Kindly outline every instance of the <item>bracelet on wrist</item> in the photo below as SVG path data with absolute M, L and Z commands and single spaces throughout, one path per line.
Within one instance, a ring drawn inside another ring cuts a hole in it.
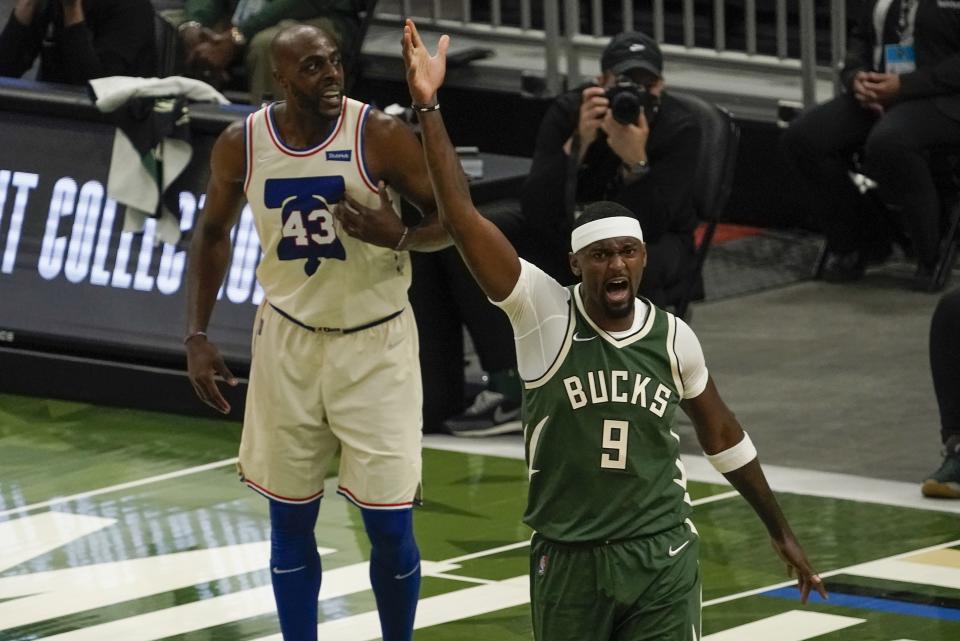
M 177 28 L 179 33 L 181 33 L 187 29 L 193 28 L 202 29 L 203 25 L 199 22 L 195 20 L 192 20 L 181 23 Z
M 187 344 L 190 340 L 196 337 L 201 336 L 207 339 L 207 332 L 198 330 L 188 334 L 183 340 L 183 344 Z
M 405 244 L 406 241 L 411 228 L 404 225 L 404 229 L 393 250 L 398 252 L 404 250 Z
M 238 27 L 234 26 L 230 30 L 229 35 L 230 33 L 231 40 L 236 47 L 241 49 L 246 47 L 247 41 L 246 37 Z
M 413 110 L 422 113 L 437 111 L 441 108 L 439 102 L 437 102 L 431 105 L 419 105 L 415 103 L 412 106 Z

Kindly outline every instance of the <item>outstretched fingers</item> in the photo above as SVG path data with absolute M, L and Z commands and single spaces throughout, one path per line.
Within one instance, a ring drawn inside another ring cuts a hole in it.
M 404 28 L 405 40 L 408 35 L 413 48 L 423 48 L 423 43 L 420 35 L 413 20 L 408 18 L 406 19 Z

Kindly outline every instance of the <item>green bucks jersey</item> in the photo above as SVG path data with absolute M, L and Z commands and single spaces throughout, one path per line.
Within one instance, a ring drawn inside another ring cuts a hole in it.
M 524 521 L 543 536 L 556 541 L 571 542 L 616 540 L 650 535 L 681 524 L 693 511 L 686 489 L 686 474 L 679 456 L 679 437 L 671 428 L 683 389 L 674 345 L 676 317 L 650 304 L 647 320 L 637 333 L 617 339 L 595 325 L 585 314 L 577 286 L 571 290 L 569 320 L 563 345 L 551 368 L 539 379 L 525 383 L 523 411 L 527 462 L 529 467 L 529 499 Z

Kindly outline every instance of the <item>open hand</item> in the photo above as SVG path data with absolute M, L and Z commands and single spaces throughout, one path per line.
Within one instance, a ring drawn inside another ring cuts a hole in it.
M 402 237 L 405 227 L 398 215 L 389 196 L 385 183 L 381 180 L 378 185 L 380 202 L 378 209 L 367 207 L 346 194 L 333 210 L 333 214 L 340 223 L 342 229 L 351 236 L 368 243 L 382 247 L 394 249 Z
M 218 376 L 232 386 L 236 386 L 239 381 L 229 370 L 215 345 L 207 340 L 205 336 L 198 335 L 186 340 L 188 375 L 197 395 L 203 402 L 224 414 L 230 413 L 231 407 L 229 402 L 223 397 L 218 387 L 216 380 Z
M 821 579 L 816 573 L 807 559 L 804 552 L 794 537 L 790 536 L 783 540 L 771 539 L 772 544 L 777 554 L 786 565 L 788 577 L 797 579 L 800 592 L 801 603 L 806 603 L 812 590 L 816 590 L 824 600 L 828 599 L 828 595 Z
M 407 18 L 404 28 L 402 43 L 408 85 L 414 104 L 425 105 L 432 105 L 436 100 L 436 94 L 444 79 L 446 67 L 446 54 L 450 41 L 449 36 L 443 35 L 439 38 L 436 55 L 431 56 L 421 38 L 413 21 Z

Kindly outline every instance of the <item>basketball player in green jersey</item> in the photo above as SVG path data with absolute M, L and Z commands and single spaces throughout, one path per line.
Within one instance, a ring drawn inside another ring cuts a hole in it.
M 602 202 L 588 206 L 571 235 L 571 267 L 582 283 L 567 289 L 518 256 L 506 238 L 475 210 L 455 152 L 447 136 L 436 93 L 443 82 L 448 36 L 441 37 L 437 55 L 430 57 L 413 23 L 407 20 L 402 41 L 408 84 L 421 123 L 424 150 L 442 221 L 482 289 L 509 317 L 515 332 L 519 372 L 525 382 L 523 411 L 530 484 L 525 520 L 533 529 L 530 575 L 534 637 L 541 641 L 697 641 L 700 637 L 701 596 L 697 532 L 689 518 L 692 510 L 679 450 L 679 437 L 670 429 L 678 406 L 690 416 L 707 457 L 749 502 L 768 529 L 775 550 L 798 580 L 801 600 L 805 603 L 812 589 L 826 597 L 826 591 L 798 543 L 765 480 L 752 443 L 721 398 L 707 372 L 699 342 L 685 322 L 635 296 L 647 257 L 639 222 L 619 204 Z

